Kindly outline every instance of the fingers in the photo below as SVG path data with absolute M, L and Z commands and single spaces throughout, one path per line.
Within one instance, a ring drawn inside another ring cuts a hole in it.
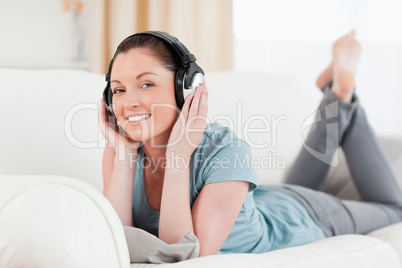
M 197 129 L 203 132 L 205 128 L 207 117 L 207 106 L 208 92 L 205 83 L 204 83 L 198 87 L 191 105 L 188 117 L 187 123 L 189 124 L 189 128 L 193 129 Z
M 114 124 L 110 122 L 109 121 L 110 114 L 109 113 L 107 110 L 107 108 L 103 98 L 100 100 L 98 116 L 98 121 L 101 132 L 108 141 L 111 134 L 112 135 L 113 135 L 113 131 L 116 131 L 110 126 L 112 125 L 113 126 Z
M 203 92 L 201 96 L 198 112 L 197 118 L 199 119 L 195 121 L 196 128 L 199 129 L 205 129 L 207 119 L 208 97 L 208 93 L 206 85 L 204 85 Z
M 104 125 L 106 124 L 105 119 L 105 104 L 103 98 L 102 98 L 100 102 L 98 116 L 98 122 L 102 132 L 104 131 L 106 126 Z
M 195 92 L 193 101 L 192 101 L 188 117 L 191 118 L 199 114 L 199 111 L 200 101 L 202 97 L 202 95 L 205 95 L 205 82 L 198 86 Z
M 183 116 L 183 119 L 186 120 L 187 120 L 189 109 L 190 106 L 194 96 L 191 94 L 187 96 L 184 104 L 183 105 L 182 109 L 181 110 L 181 116 Z
M 195 91 L 193 100 L 190 107 L 189 114 L 189 118 L 191 118 L 197 114 L 198 112 L 198 108 L 199 104 L 200 96 L 202 92 L 203 83 L 201 85 L 197 87 Z
M 202 93 L 200 101 L 198 115 L 204 118 L 208 117 L 207 116 L 208 100 L 208 91 L 206 86 L 204 82 L 204 84 L 203 93 Z
M 99 114 L 98 112 L 99 119 L 102 117 L 99 117 L 103 114 L 104 116 L 104 106 L 105 106 L 103 98 L 100 100 L 99 110 Z

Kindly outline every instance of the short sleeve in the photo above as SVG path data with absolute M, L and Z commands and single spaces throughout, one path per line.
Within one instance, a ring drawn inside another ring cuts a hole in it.
M 249 187 L 249 191 L 252 191 L 257 188 L 258 182 L 258 178 L 253 166 L 252 165 L 252 159 L 253 157 L 250 146 L 244 141 L 240 139 L 235 139 L 223 146 L 214 148 L 214 150 L 206 157 L 202 176 L 204 185 L 211 183 L 230 181 L 246 181 L 250 183 Z

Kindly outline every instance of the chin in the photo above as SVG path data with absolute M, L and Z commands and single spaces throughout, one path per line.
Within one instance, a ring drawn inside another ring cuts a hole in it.
M 159 148 L 166 148 L 166 143 L 167 143 L 175 121 L 177 121 L 175 117 L 174 120 L 165 120 L 162 122 L 158 122 L 152 121 L 146 122 L 136 125 L 131 125 L 125 121 L 124 129 L 128 136 L 133 140 L 137 141 L 141 141 L 143 144 L 148 142 L 152 147 Z
M 142 141 L 143 143 L 147 140 L 149 139 L 149 133 L 147 132 L 143 132 L 142 130 L 138 130 L 136 131 L 130 130 L 132 131 L 126 131 L 126 135 L 128 135 L 132 140 L 137 141 Z

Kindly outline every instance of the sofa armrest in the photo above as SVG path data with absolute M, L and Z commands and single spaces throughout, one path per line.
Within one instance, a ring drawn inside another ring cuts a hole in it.
M 113 208 L 103 195 L 88 184 L 73 178 L 57 176 L 0 176 L 0 267 L 106 267 L 130 267 L 129 255 L 122 224 Z

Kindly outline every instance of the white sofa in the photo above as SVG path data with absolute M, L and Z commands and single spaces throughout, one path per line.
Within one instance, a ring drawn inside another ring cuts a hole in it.
M 101 160 L 105 141 L 98 130 L 97 119 L 98 102 L 105 84 L 103 75 L 75 70 L 18 70 L 0 69 L 0 89 L 2 93 L 0 100 L 1 123 L 0 154 L 0 267 L 151 267 L 155 264 L 130 264 L 127 246 L 120 220 L 107 200 L 102 194 Z M 302 132 L 306 129 L 317 106 L 321 93 L 316 89 L 302 89 L 294 79 L 285 75 L 223 72 L 206 74 L 209 91 L 209 118 L 231 126 L 238 134 L 252 143 L 253 152 L 260 161 L 256 168 L 261 184 L 280 183 L 302 145 Z M 306 245 L 260 254 L 236 254 L 220 255 L 198 258 L 173 264 L 163 264 L 158 266 L 189 267 L 402 267 L 402 222 L 373 232 L 367 235 L 348 235 L 329 238 Z M 341 152 L 338 164 L 330 170 L 325 188 L 347 198 L 358 198 Z M 402 186 L 402 139 L 397 137 L 380 137 L 380 142 Z M 253 133 L 244 132 L 246 128 L 254 129 Z M 332 164 L 336 164 L 337 157 Z

